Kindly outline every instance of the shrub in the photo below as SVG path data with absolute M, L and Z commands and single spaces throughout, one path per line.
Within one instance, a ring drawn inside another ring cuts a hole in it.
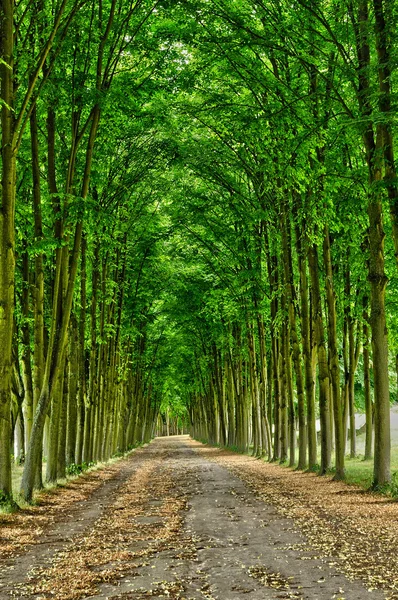
M 73 463 L 67 466 L 66 471 L 68 475 L 78 475 L 82 473 L 95 465 L 95 463 L 93 462 L 84 462 L 80 464 Z

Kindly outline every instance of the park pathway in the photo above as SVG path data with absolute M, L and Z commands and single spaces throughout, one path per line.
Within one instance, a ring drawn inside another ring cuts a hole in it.
M 244 456 L 202 445 L 185 435 L 166 438 L 158 438 L 123 461 L 114 476 L 107 480 L 86 499 L 78 501 L 43 531 L 36 543 L 28 546 L 16 557 L 0 560 L 0 599 L 19 598 L 54 598 L 58 600 L 167 598 L 178 600 L 269 600 L 273 599 L 352 600 L 398 598 L 398 572 L 396 568 L 398 541 L 393 520 L 398 521 L 398 505 L 385 500 L 309 474 L 297 473 Z M 387 523 L 385 528 L 379 518 L 380 513 Z

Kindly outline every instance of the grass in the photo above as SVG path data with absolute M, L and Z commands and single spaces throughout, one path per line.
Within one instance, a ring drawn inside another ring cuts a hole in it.
M 366 489 L 371 488 L 373 473 L 373 461 L 372 459 L 364 461 L 362 457 L 351 458 L 347 456 L 345 460 L 346 476 L 346 483 L 357 485 Z
M 352 458 L 346 457 L 345 463 L 346 471 L 346 482 L 350 484 L 354 484 L 367 489 L 371 488 L 373 475 L 373 459 L 364 461 L 363 455 L 359 454 L 356 458 Z M 392 485 L 381 491 L 391 496 L 398 497 L 398 491 L 397 487 L 398 479 L 398 446 L 393 445 L 391 449 L 391 463 Z M 365 437 L 364 434 L 357 436 L 357 447 L 361 450 L 364 446 Z
M 12 489 L 18 493 L 21 483 L 23 471 L 23 465 L 13 463 L 12 468 Z M 44 475 L 44 471 L 43 469 L 43 473 Z

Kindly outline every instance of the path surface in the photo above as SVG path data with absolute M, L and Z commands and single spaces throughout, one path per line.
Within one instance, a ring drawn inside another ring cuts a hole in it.
M 246 457 L 204 446 L 183 435 L 169 438 L 158 438 L 148 446 L 137 451 L 87 499 L 76 503 L 40 535 L 39 543 L 28 546 L 20 556 L 0 561 L 0 599 L 17 598 L 53 598 L 63 600 L 119 598 L 141 600 L 151 597 L 181 600 L 289 599 L 350 600 L 397 598 L 398 576 L 396 568 L 398 537 L 375 523 L 373 511 L 381 512 L 387 519 L 398 518 L 398 506 L 367 494 L 361 494 L 339 483 L 331 483 L 308 474 L 296 473 Z M 351 581 L 346 577 L 359 572 L 362 580 Z M 373 589 L 378 585 L 386 589 Z

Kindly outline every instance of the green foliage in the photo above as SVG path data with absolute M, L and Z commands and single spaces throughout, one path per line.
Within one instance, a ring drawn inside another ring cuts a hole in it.
M 391 483 L 389 485 L 389 493 L 393 498 L 398 499 L 398 471 L 396 471 L 392 473 Z
M 19 509 L 18 505 L 13 498 L 12 495 L 5 494 L 1 489 L 0 492 L 0 512 L 7 513 L 12 513 L 18 510 Z
M 9 503 L 10 501 L 10 496 L 2 491 L 1 489 L 0 491 L 0 505 L 4 505 Z
M 68 475 L 72 476 L 76 476 L 81 474 L 91 468 L 95 466 L 95 462 L 89 461 L 91 462 L 84 462 L 80 464 L 77 464 L 73 463 L 67 466 L 66 470 Z
M 366 115 L 358 102 L 358 65 L 355 17 L 344 3 L 322 2 L 317 11 L 308 3 L 253 3 L 248 0 L 220 0 L 215 7 L 204 0 L 186 3 L 140 1 L 130 13 L 129 3 L 120 2 L 108 39 L 102 46 L 105 19 L 111 3 L 91 0 L 63 17 L 70 27 L 57 34 L 51 55 L 39 75 L 40 94 L 34 98 L 37 112 L 42 231 L 38 231 L 32 215 L 33 180 L 31 137 L 26 123 L 18 155 L 16 225 L 16 299 L 14 356 L 19 360 L 13 382 L 15 397 L 23 386 L 22 357 L 34 362 L 36 260 L 43 258 L 45 287 L 44 320 L 46 346 L 56 312 L 52 305 L 57 258 L 62 248 L 70 266 L 76 224 L 83 223 L 85 272 L 80 259 L 71 314 L 78 329 L 75 352 L 82 350 L 79 385 L 88 392 L 91 382 L 106 375 L 96 368 L 102 359 L 106 369 L 117 355 L 115 390 L 123 389 L 120 419 L 124 428 L 141 397 L 157 416 L 189 427 L 197 408 L 214 402 L 214 390 L 228 368 L 242 371 L 233 394 L 254 394 L 249 372 L 248 336 L 254 327 L 255 365 L 260 384 L 266 385 L 260 370 L 261 321 L 264 325 L 266 362 L 269 366 L 273 339 L 280 339 L 288 314 L 283 248 L 284 214 L 292 253 L 293 291 L 299 341 L 302 337 L 298 240 L 302 245 L 304 264 L 308 245 L 317 244 L 325 330 L 327 314 L 324 290 L 327 284 L 322 254 L 325 226 L 330 233 L 342 389 L 347 373 L 347 322 L 355 321 L 355 345 L 360 353 L 368 294 L 368 198 L 375 190 L 382 195 L 386 215 L 389 211 L 386 179 L 370 187 L 363 132 L 387 122 L 396 137 L 396 118 L 381 112 L 375 43 L 370 44 L 370 96 Z M 50 34 L 53 16 L 48 6 L 37 12 L 35 2 L 17 4 L 19 29 L 16 44 L 17 114 L 43 41 Z M 398 280 L 391 222 L 385 218 L 385 245 L 391 390 L 397 390 L 394 362 L 398 347 Z M 395 9 L 390 18 L 392 107 L 397 105 L 397 17 Z M 364 410 L 363 361 L 360 355 L 355 383 L 356 409 Z M 101 111 L 89 176 L 87 157 L 94 109 Z M 54 181 L 49 185 L 49 117 L 54 113 Z M 67 473 L 77 475 L 90 466 L 70 464 Z M 99 69 L 97 58 L 102 48 L 105 53 Z

